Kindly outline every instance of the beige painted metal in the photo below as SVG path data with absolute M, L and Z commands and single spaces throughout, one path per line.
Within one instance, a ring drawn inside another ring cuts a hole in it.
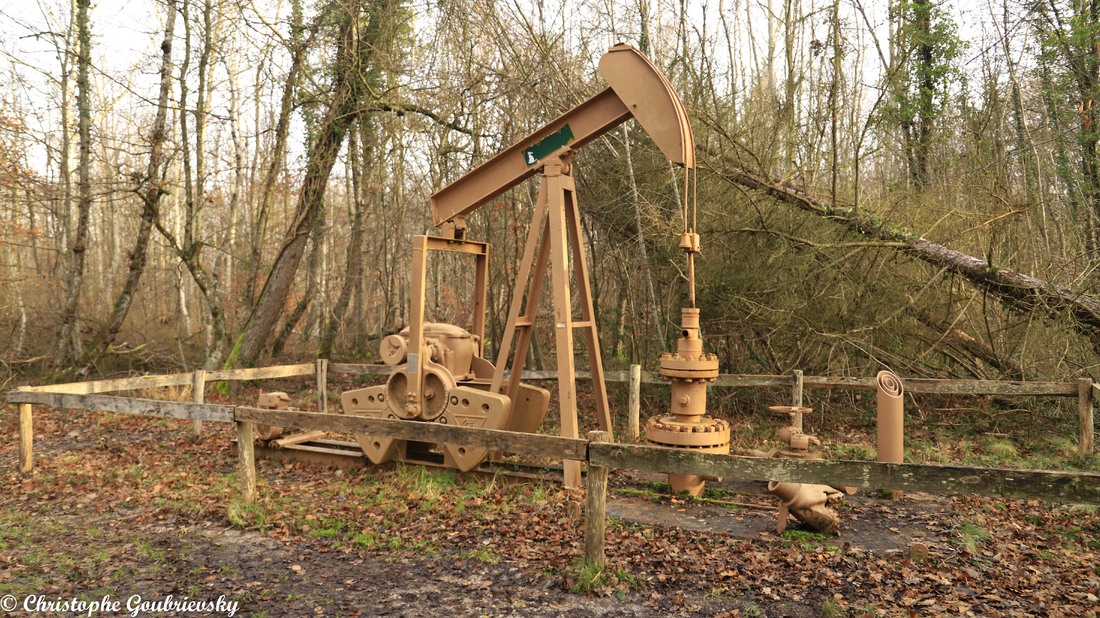
M 668 159 L 687 168 L 695 168 L 695 148 L 692 128 L 682 101 L 661 71 L 652 64 L 649 59 L 631 46 L 620 43 L 609 50 L 600 60 L 599 70 L 629 111 Z
M 397 415 L 391 411 L 386 403 L 387 385 L 381 385 L 344 392 L 341 396 L 341 407 L 343 414 L 373 418 L 382 418 L 397 419 Z M 369 434 L 353 434 L 356 440 L 369 460 L 376 465 L 403 458 L 405 453 L 405 441 L 385 436 L 376 436 Z
M 521 365 L 512 369 L 512 375 L 522 375 L 522 365 L 525 361 L 536 319 L 549 257 L 549 242 L 539 243 L 540 233 L 545 238 L 549 236 L 549 223 L 546 219 L 548 182 L 540 185 L 539 193 L 536 200 L 534 216 L 529 225 L 527 238 L 517 277 L 517 291 L 524 282 L 529 282 L 527 294 L 514 293 L 508 318 L 498 351 L 498 359 L 490 387 L 491 392 L 499 392 L 504 382 L 506 364 L 510 357 L 515 358 Z M 512 345 L 516 348 L 513 354 Z
M 291 435 L 269 441 L 269 446 L 277 449 L 281 449 L 322 439 L 327 435 L 325 431 L 302 431 Z
M 787 416 L 790 424 L 781 428 L 778 433 L 780 440 L 788 445 L 788 449 L 777 449 L 771 452 L 768 456 L 792 459 L 821 459 L 820 453 L 810 451 L 810 446 L 817 446 L 821 444 L 820 439 L 808 434 L 804 433 L 797 423 L 804 415 L 812 413 L 812 409 L 799 405 L 789 406 L 770 406 L 768 410 Z
M 809 459 L 810 458 L 819 458 L 820 454 L 811 453 L 810 446 L 820 446 L 821 442 L 817 437 L 806 434 L 793 425 L 789 425 L 780 429 L 779 434 L 780 440 L 786 443 L 789 448 L 789 452 L 780 451 L 780 456 L 791 458 Z
M 490 392 L 497 392 L 504 387 L 505 369 L 509 367 L 513 376 L 522 375 L 536 320 L 545 277 L 549 269 L 553 297 L 555 344 L 557 363 L 561 436 L 579 438 L 577 406 L 576 373 L 574 358 L 574 329 L 582 330 L 588 356 L 600 429 L 609 433 L 613 431 L 603 371 L 586 257 L 568 151 L 543 164 L 543 177 L 517 278 L 517 291 L 513 297 L 490 388 Z M 565 461 L 564 466 L 564 484 L 568 487 L 580 486 L 580 461 Z M 577 301 L 581 314 L 578 318 L 573 315 L 573 293 L 570 277 L 570 254 L 572 254 L 572 276 L 577 288 Z M 507 395 L 513 400 L 518 396 L 519 380 L 509 380 Z M 526 296 L 518 292 L 525 283 L 529 284 Z
M 426 272 L 427 266 L 428 240 L 427 236 L 415 236 L 411 264 L 411 276 L 409 331 L 408 347 L 413 351 L 409 354 L 407 371 L 412 378 L 408 383 L 408 391 L 403 402 L 405 409 L 404 418 L 414 418 L 420 415 L 419 409 L 424 398 L 424 369 L 425 363 L 423 357 L 424 343 L 423 328 L 424 324 Z
M 542 421 L 549 403 L 549 392 L 536 387 L 509 382 L 509 395 L 490 390 L 494 366 L 482 357 L 488 275 L 488 245 L 458 238 L 461 226 L 451 228 L 452 238 L 415 237 L 411 289 L 411 315 L 409 328 L 381 340 L 380 351 L 382 358 L 394 368 L 385 385 L 353 390 L 341 394 L 341 404 L 345 414 L 376 418 L 399 419 L 477 428 L 534 431 Z M 431 251 L 441 251 L 475 256 L 474 313 L 471 332 L 452 324 L 424 322 L 427 260 Z M 356 438 L 368 459 L 377 464 L 407 457 L 428 446 L 382 436 L 356 434 Z M 473 469 L 489 455 L 489 449 L 447 444 L 441 444 L 445 462 L 464 471 Z
M 547 186 L 550 255 L 551 259 L 551 286 L 553 294 L 556 357 L 559 374 L 559 406 L 562 437 L 579 438 L 579 425 L 577 411 L 577 394 L 575 377 L 574 340 L 574 325 L 571 285 L 569 279 L 569 262 L 568 247 L 571 243 L 570 232 L 572 228 L 566 220 L 574 213 L 574 189 L 568 163 L 559 160 L 544 166 L 544 182 Z M 564 483 L 566 487 L 581 487 L 580 461 L 565 461 L 564 466 Z M 601 429 L 611 433 L 611 428 L 609 419 L 601 424 Z M 574 260 L 580 263 L 584 255 L 583 250 L 578 254 L 574 254 Z M 578 276 L 577 281 L 587 286 L 588 278 Z M 590 320 L 588 332 L 595 334 L 594 326 Z M 602 371 L 593 368 L 594 375 L 602 375 Z M 602 387 L 606 384 L 601 380 L 593 383 Z M 598 353 L 592 361 L 598 362 L 600 357 Z M 603 406 L 606 411 L 606 392 Z
M 706 386 L 718 376 L 718 361 L 715 355 L 703 352 L 703 343 L 700 333 L 700 310 L 696 308 L 682 308 L 681 336 L 677 341 L 676 352 L 662 355 L 659 374 L 671 382 L 671 414 L 650 418 L 646 426 L 646 439 L 653 444 L 690 449 L 701 452 L 729 454 L 730 429 L 727 421 L 706 416 Z M 669 484 L 674 493 L 685 491 L 694 497 L 702 494 L 706 480 L 700 475 L 669 474 Z
M 828 534 L 837 534 L 839 530 L 839 517 L 834 507 L 839 504 L 842 498 L 841 492 L 831 486 L 799 483 L 783 483 L 771 481 L 768 485 L 768 490 L 780 499 L 781 504 L 777 526 L 777 532 L 782 533 L 787 525 L 789 514 L 820 532 Z
M 488 265 L 488 244 L 462 240 L 434 238 L 426 236 L 414 236 L 410 294 L 410 312 L 407 347 L 408 373 L 410 377 L 408 394 L 405 402 L 407 419 L 420 416 L 418 408 L 423 402 L 425 351 L 424 320 L 427 260 L 429 251 L 443 251 L 476 256 L 473 325 L 470 333 L 480 342 L 484 337 L 484 312 L 486 293 Z
M 876 375 L 877 395 L 877 461 L 885 463 L 904 463 L 904 390 L 900 378 L 894 373 L 887 371 L 881 371 Z
M 290 398 L 287 393 L 278 391 L 274 392 L 262 393 L 258 396 L 256 407 L 259 408 L 273 410 L 286 410 L 289 408 Z M 256 439 L 264 441 L 276 439 L 283 435 L 284 431 L 284 427 L 261 424 L 257 424 L 254 429 L 254 434 Z
M 457 387 L 448 392 L 448 407 L 439 422 L 453 426 L 486 429 L 504 429 L 510 412 L 510 402 L 505 396 L 468 387 Z M 476 448 L 463 445 L 444 444 L 445 463 L 452 465 L 462 471 L 468 471 L 477 467 L 489 454 L 489 448 Z
M 540 172 L 539 165 L 529 165 L 522 152 L 569 124 L 574 137 L 569 146 L 577 150 L 633 116 L 669 160 L 689 168 L 695 167 L 694 140 L 689 121 L 680 98 L 660 71 L 640 52 L 629 45 L 619 44 L 608 51 L 600 61 L 600 71 L 609 87 L 551 122 L 543 128 L 522 139 L 431 196 L 433 218 L 436 225 L 467 215 L 498 195 Z
M 408 336 L 387 337 L 382 346 L 382 357 L 390 364 L 404 363 L 404 370 L 394 372 L 386 390 L 361 389 L 343 395 L 345 413 L 448 422 L 448 393 L 460 385 L 464 368 L 433 356 L 424 331 L 427 254 L 431 248 L 454 249 L 437 243 L 456 243 L 456 247 L 473 247 L 464 241 L 467 214 L 531 176 L 541 173 L 542 181 L 498 358 L 486 393 L 479 395 L 482 409 L 502 410 L 499 419 L 483 414 L 477 422 L 536 429 L 530 421 L 542 414 L 524 414 L 521 419 L 509 420 L 512 401 L 538 413 L 541 394 L 519 382 L 538 312 L 539 300 L 548 270 L 553 298 L 555 343 L 559 383 L 560 426 L 563 437 L 579 437 L 575 362 L 575 330 L 580 328 L 587 350 L 600 428 L 610 434 L 613 429 L 604 378 L 589 273 L 570 159 L 576 150 L 633 116 L 669 159 L 687 168 L 695 168 L 694 137 L 683 105 L 667 78 L 640 52 L 624 43 L 611 48 L 600 61 L 600 71 L 610 86 L 435 193 L 430 200 L 434 223 L 442 228 L 447 239 L 414 238 Z M 673 367 L 680 360 L 670 359 L 669 371 L 686 371 L 692 376 L 669 375 L 676 378 L 676 400 L 702 403 L 705 412 L 705 383 L 700 394 L 690 361 L 687 367 Z M 479 344 L 483 337 L 488 268 L 478 271 L 474 331 Z M 372 460 L 400 457 L 400 444 L 364 436 L 361 441 Z M 684 227 L 691 285 L 690 297 L 694 307 L 693 254 L 699 250 L 698 235 Z M 564 461 L 566 487 L 580 486 L 580 461 Z M 468 463 L 469 457 L 445 446 L 449 461 Z M 698 448 L 721 448 L 712 438 L 694 446 Z M 719 425 L 709 421 L 707 433 L 722 433 Z M 700 357 L 699 363 L 713 364 L 716 375 L 717 361 Z M 580 315 L 574 316 L 573 302 L 576 299 Z M 504 380 L 508 368 L 516 379 Z M 686 404 L 694 411 L 701 403 Z M 728 425 L 724 426 L 728 450 Z
M 833 508 L 841 502 L 844 494 L 855 494 L 857 487 L 791 483 L 779 483 L 774 481 L 769 483 L 769 491 L 778 496 L 781 502 L 777 526 L 777 531 L 781 533 L 786 529 L 788 515 L 793 515 L 802 522 L 820 532 L 837 533 L 839 525 L 839 516 Z M 806 415 L 812 413 L 812 409 L 801 405 L 801 398 L 797 397 L 793 406 L 770 406 L 768 410 L 788 417 L 789 424 L 781 428 L 778 433 L 780 440 L 788 446 L 784 449 L 774 449 L 765 455 L 770 458 L 816 461 L 823 458 L 821 453 L 810 449 L 814 446 L 818 446 L 822 443 L 817 437 L 804 433 L 800 425 L 795 423 Z

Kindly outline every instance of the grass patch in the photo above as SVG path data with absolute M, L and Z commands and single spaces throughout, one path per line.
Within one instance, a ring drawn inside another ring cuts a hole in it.
M 1009 459 L 1014 460 L 1018 458 L 1020 454 L 1019 450 L 1013 441 L 1005 437 L 990 438 L 985 445 L 985 450 L 992 456 L 1002 459 Z
M 969 553 L 975 553 L 985 541 L 989 539 L 989 533 L 977 524 L 970 522 L 965 522 L 958 525 L 955 529 L 955 544 Z
M 751 618 L 758 618 L 764 616 L 764 610 L 759 605 L 752 603 L 743 603 L 740 608 L 744 616 Z
M 829 446 L 827 450 L 831 452 L 832 458 L 843 460 L 864 461 L 875 461 L 875 450 L 868 445 L 858 444 L 846 444 L 838 443 Z
M 233 498 L 226 507 L 226 518 L 232 526 L 242 529 L 253 529 L 266 530 L 270 525 L 270 514 L 261 503 L 248 503 L 238 498 Z
M 138 553 L 146 558 L 159 562 L 165 558 L 167 554 L 167 550 L 165 549 L 156 547 L 148 543 L 143 543 L 138 546 Z
M 811 531 L 794 529 L 787 529 L 782 534 L 782 539 L 795 544 L 804 549 L 810 549 L 823 542 L 833 540 L 833 538 L 823 533 Z
M 501 561 L 501 557 L 490 549 L 486 547 L 481 547 L 471 553 L 471 558 L 479 562 L 489 564 L 495 564 Z
M 620 568 L 610 568 L 604 565 L 582 559 L 574 568 L 574 580 L 570 590 L 575 593 L 589 593 L 602 591 L 613 590 L 620 596 L 632 589 L 640 589 L 644 587 L 644 582 L 630 572 Z
M 361 547 L 367 550 L 374 550 L 378 545 L 378 541 L 374 534 L 365 530 L 352 536 L 351 541 L 354 545 Z
M 623 488 L 617 488 L 613 490 L 616 495 L 627 497 L 640 497 L 652 499 L 659 499 L 663 496 L 651 489 L 645 488 L 646 489 L 630 488 L 625 487 Z
M 1074 504 L 1069 507 L 1069 512 L 1081 516 L 1091 516 L 1100 513 L 1100 505 L 1094 504 Z
M 825 618 L 839 618 L 846 615 L 845 610 L 833 599 L 827 599 L 822 603 L 821 610 L 821 615 Z
M 305 531 L 308 537 L 313 538 L 332 539 L 342 535 L 344 528 L 344 523 L 340 520 L 330 517 L 322 517 L 318 519 L 311 519 L 307 517 L 307 522 L 299 522 L 299 529 Z

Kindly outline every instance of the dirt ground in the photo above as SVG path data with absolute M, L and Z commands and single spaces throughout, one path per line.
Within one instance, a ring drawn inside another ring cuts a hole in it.
M 0 424 L 0 474 L 6 489 L 0 495 L 0 597 L 97 600 L 162 599 L 233 602 L 242 616 L 749 616 L 1006 615 L 1095 616 L 1100 605 L 1100 515 L 1091 507 L 909 495 L 893 501 L 857 494 L 842 509 L 842 536 L 826 537 L 796 529 L 776 535 L 774 502 L 752 484 L 713 484 L 707 500 L 686 502 L 664 496 L 658 479 L 612 474 L 606 571 L 594 574 L 581 566 L 583 494 L 543 483 L 458 475 L 408 466 L 343 472 L 314 465 L 261 462 L 259 504 L 240 504 L 228 427 L 211 426 L 199 441 L 190 439 L 187 423 L 78 412 L 36 412 L 36 471 L 26 478 L 16 472 L 18 437 L 13 408 L 5 408 Z M 214 612 L 181 610 L 138 615 L 220 615 Z

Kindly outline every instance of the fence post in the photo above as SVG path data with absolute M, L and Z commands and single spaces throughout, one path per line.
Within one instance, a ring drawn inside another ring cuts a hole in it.
M 792 391 L 791 406 L 799 408 L 803 406 L 803 391 L 804 379 L 802 370 L 795 369 L 792 373 Z M 803 416 L 801 413 L 793 414 L 793 424 L 799 431 L 803 431 Z
M 636 440 L 640 434 L 640 396 L 641 374 L 641 366 L 637 364 L 630 365 L 629 380 L 628 407 L 628 436 L 631 441 Z
M 321 413 L 327 413 L 327 374 L 329 359 L 316 359 L 316 378 L 318 398 L 318 411 Z
M 199 369 L 194 372 L 192 380 L 192 397 L 193 403 L 201 404 L 205 402 L 205 394 L 206 370 Z M 192 429 L 193 435 L 196 439 L 201 436 L 203 429 L 203 421 L 199 419 L 194 419 Z
M 256 496 L 256 476 L 254 442 L 254 422 L 236 422 L 238 455 L 241 480 L 242 499 L 247 503 L 254 503 Z
M 25 474 L 31 472 L 33 467 L 33 409 L 32 404 L 24 404 L 18 405 L 19 413 L 19 436 L 20 440 L 19 457 L 19 468 L 20 472 Z M 18 390 L 25 390 L 24 387 Z
M 585 521 L 584 537 L 585 557 L 586 562 L 602 565 L 606 563 L 606 559 L 604 550 L 606 523 L 606 493 L 609 469 L 605 466 L 595 466 L 589 463 L 586 484 Z M 589 443 L 606 443 L 610 441 L 610 433 L 602 431 L 593 431 L 588 434 Z
M 1083 378 L 1078 380 L 1079 426 L 1079 434 L 1078 454 L 1082 456 L 1090 456 L 1094 454 L 1094 414 L 1093 389 L 1093 382 L 1091 378 Z

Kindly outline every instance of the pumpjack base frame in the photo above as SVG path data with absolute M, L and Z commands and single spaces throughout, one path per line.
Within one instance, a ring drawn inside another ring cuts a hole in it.
M 319 439 L 278 449 L 258 442 L 254 449 L 257 458 L 275 461 L 313 463 L 345 470 L 380 467 L 369 461 L 357 442 L 327 439 Z M 547 465 L 536 465 L 519 462 L 495 462 L 487 460 L 469 473 L 513 478 L 519 480 L 534 480 L 550 482 L 559 482 L 564 471 L 561 466 Z M 445 465 L 443 453 L 422 449 L 409 449 L 407 456 L 395 462 L 456 470 L 453 466 Z M 231 456 L 237 456 L 237 442 L 235 438 L 231 444 Z

